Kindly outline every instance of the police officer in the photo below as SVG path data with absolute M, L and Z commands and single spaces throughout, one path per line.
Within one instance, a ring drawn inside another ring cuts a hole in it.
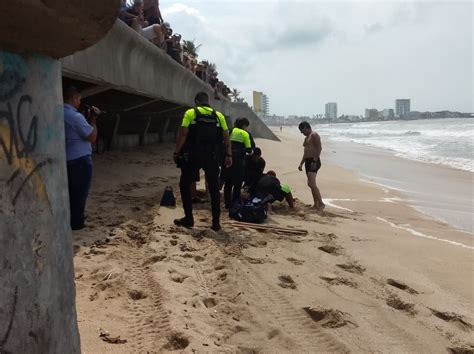
M 204 170 L 208 184 L 211 198 L 212 216 L 212 230 L 217 231 L 221 230 L 220 221 L 219 169 L 225 153 L 224 166 L 228 168 L 232 165 L 232 153 L 227 124 L 224 116 L 209 105 L 209 96 L 204 92 L 200 92 L 195 97 L 196 108 L 189 109 L 185 113 L 177 137 L 174 155 L 174 160 L 181 169 L 180 189 L 185 217 L 173 221 L 176 225 L 190 228 L 194 226 L 192 207 L 191 185 L 196 181 L 201 168 Z
M 238 118 L 235 122 L 232 130 L 230 136 L 233 160 L 233 165 L 229 168 L 223 168 L 222 173 L 225 184 L 224 189 L 225 208 L 230 208 L 232 204 L 240 200 L 241 190 L 245 175 L 245 167 L 246 155 L 252 153 L 252 146 L 250 134 L 247 131 L 250 124 L 249 120 L 246 118 Z

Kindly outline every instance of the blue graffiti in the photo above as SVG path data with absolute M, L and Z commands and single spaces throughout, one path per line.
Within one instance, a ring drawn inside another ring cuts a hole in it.
M 20 55 L 3 52 L 0 52 L 0 102 L 5 101 L 10 99 L 19 92 L 25 82 L 29 72 L 28 67 L 24 60 Z

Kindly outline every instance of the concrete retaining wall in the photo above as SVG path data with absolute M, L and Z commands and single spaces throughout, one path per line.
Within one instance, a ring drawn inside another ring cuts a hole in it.
M 69 224 L 69 208 L 65 154 L 64 126 L 59 62 L 45 56 L 22 56 L 0 51 L 0 353 L 80 353 L 79 335 L 76 322 L 72 240 Z
M 118 90 L 175 103 L 182 106 L 190 107 L 194 105 L 195 94 L 200 91 L 208 92 L 210 97 L 215 97 L 212 88 L 182 66 L 174 61 L 171 57 L 118 20 L 107 36 L 95 45 L 83 51 L 62 59 L 63 72 L 65 76 L 93 83 Z M 246 104 L 238 104 L 225 100 L 214 100 L 211 105 L 234 120 L 239 117 L 246 116 L 251 122 L 251 129 L 256 137 L 278 140 L 271 130 L 262 122 Z

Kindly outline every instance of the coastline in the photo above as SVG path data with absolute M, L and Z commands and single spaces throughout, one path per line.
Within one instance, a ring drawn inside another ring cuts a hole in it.
M 326 161 L 354 172 L 364 182 L 376 184 L 382 188 L 389 189 L 396 193 L 399 198 L 427 216 L 450 225 L 464 232 L 473 234 L 474 220 L 474 205 L 472 201 L 474 197 L 473 173 L 468 171 L 454 168 L 449 166 L 419 161 L 397 156 L 394 151 L 354 142 L 346 142 L 334 141 L 329 137 L 323 135 L 323 159 Z M 293 138 L 295 134 L 291 132 L 289 136 Z M 277 133 L 277 129 L 273 130 Z
M 324 160 L 317 180 L 328 202 L 326 215 L 315 214 L 307 205 L 312 202 L 303 172 L 296 170 L 302 152 L 301 137 L 284 135 L 281 142 L 257 139 L 267 163 L 267 169 L 274 169 L 283 183 L 289 184 L 297 201 L 297 211 L 289 210 L 285 204 L 275 203 L 268 220 L 270 224 L 306 230 L 307 236 L 282 235 L 229 226 L 227 216 L 223 215 L 224 232 L 217 234 L 209 231 L 209 205 L 196 205 L 195 215 L 196 225 L 193 231 L 174 227 L 171 221 L 182 214 L 180 203 L 176 208 L 160 208 L 158 204 L 165 186 L 172 184 L 179 204 L 177 184 L 179 172 L 171 162 L 172 145 L 168 144 L 111 153 L 95 157 L 96 168 L 88 211 L 90 227 L 75 234 L 77 306 L 83 353 L 148 351 L 217 352 L 222 351 L 303 352 L 316 348 L 320 351 L 440 352 L 448 349 L 471 348 L 474 313 L 472 266 L 474 257 L 472 237 L 441 222 L 430 219 L 400 200 L 399 193 L 360 180 L 356 174 Z M 100 328 L 128 340 L 122 345 L 104 343 L 98 334 Z
M 406 202 L 429 217 L 439 220 L 468 233 L 473 234 L 473 220 L 474 206 L 472 202 L 473 194 L 472 185 L 473 173 L 446 166 L 411 160 L 396 156 L 390 151 L 355 143 L 345 143 L 335 142 L 325 139 L 327 150 L 325 156 L 328 161 L 344 167 L 358 174 L 362 180 L 393 190 Z

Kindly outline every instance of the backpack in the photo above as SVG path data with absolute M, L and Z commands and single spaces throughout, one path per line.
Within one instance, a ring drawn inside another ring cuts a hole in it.
M 176 200 L 174 195 L 173 190 L 171 186 L 167 186 L 163 194 L 160 204 L 160 206 L 165 206 L 172 207 L 176 206 Z
M 197 149 L 213 149 L 217 146 L 221 146 L 223 144 L 223 140 L 221 128 L 218 125 L 218 119 L 216 111 L 212 110 L 211 114 L 209 115 L 202 114 L 197 108 L 194 108 L 195 114 L 196 115 L 195 122 L 195 141 Z
M 256 198 L 250 198 L 242 203 L 236 202 L 229 210 L 229 217 L 235 220 L 244 222 L 260 224 L 267 218 L 267 212 L 266 207 L 267 201 L 254 197 Z

